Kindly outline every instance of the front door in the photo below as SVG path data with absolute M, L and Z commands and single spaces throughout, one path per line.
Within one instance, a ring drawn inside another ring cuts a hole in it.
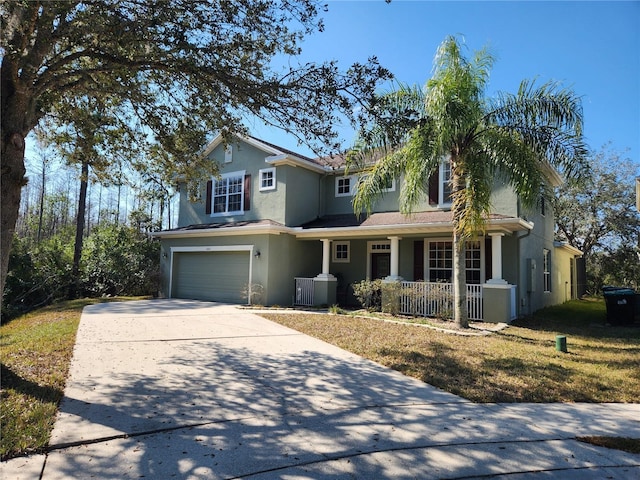
M 388 277 L 390 274 L 390 253 L 371 253 L 371 271 L 372 279 L 382 279 Z

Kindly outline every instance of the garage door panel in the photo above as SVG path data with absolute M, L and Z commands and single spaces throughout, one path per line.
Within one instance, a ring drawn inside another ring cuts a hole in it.
M 180 252 L 174 254 L 173 267 L 172 298 L 185 298 L 235 303 L 246 303 L 246 299 L 242 297 L 242 292 L 248 282 L 249 276 L 249 263 L 250 257 L 248 252 Z

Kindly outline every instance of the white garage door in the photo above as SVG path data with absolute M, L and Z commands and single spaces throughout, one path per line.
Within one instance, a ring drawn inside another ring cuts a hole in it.
M 180 252 L 174 254 L 173 259 L 172 297 L 215 301 L 233 303 L 247 303 L 247 299 L 243 297 L 243 292 L 249 281 L 249 275 L 250 253 L 246 251 L 238 252 L 221 251 L 217 252 Z

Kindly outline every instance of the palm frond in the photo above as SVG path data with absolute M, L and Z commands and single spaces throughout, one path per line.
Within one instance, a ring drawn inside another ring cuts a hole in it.
M 557 82 L 549 82 L 536 87 L 535 81 L 524 81 L 521 84 L 517 94 L 500 94 L 492 104 L 490 111 L 485 118 L 485 122 L 517 133 L 523 142 L 527 144 L 538 156 L 541 162 L 547 161 L 565 175 L 571 177 L 580 176 L 589 169 L 587 159 L 589 151 L 582 137 L 583 123 L 583 115 L 580 97 L 576 96 L 572 91 L 565 89 Z

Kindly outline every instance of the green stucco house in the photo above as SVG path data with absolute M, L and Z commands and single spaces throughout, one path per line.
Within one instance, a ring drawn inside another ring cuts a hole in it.
M 432 181 L 421 208 L 408 217 L 398 212 L 398 199 L 402 177 L 395 180 L 377 203 L 371 215 L 354 216 L 351 199 L 358 182 L 358 172 L 346 174 L 343 157 L 309 158 L 249 136 L 237 137 L 227 146 L 219 135 L 207 146 L 204 155 L 220 165 L 220 176 L 196 186 L 196 198 L 187 194 L 187 185 L 181 185 L 178 228 L 153 233 L 161 242 L 161 295 L 166 297 L 198 299 L 241 304 L 254 303 L 265 305 L 326 305 L 355 302 L 350 285 L 361 280 L 380 278 L 403 284 L 402 312 L 429 315 L 436 304 L 430 285 L 440 292 L 452 279 L 452 226 L 448 190 L 448 165 L 445 161 Z M 548 305 L 560 303 L 576 296 L 576 259 L 582 254 L 578 250 L 554 241 L 554 214 L 541 202 L 536 211 L 524 211 L 513 190 L 497 181 L 493 193 L 493 212 L 488 220 L 485 237 L 466 245 L 466 270 L 470 318 L 488 321 L 508 321 Z M 559 182 L 560 178 L 550 170 L 551 181 Z

